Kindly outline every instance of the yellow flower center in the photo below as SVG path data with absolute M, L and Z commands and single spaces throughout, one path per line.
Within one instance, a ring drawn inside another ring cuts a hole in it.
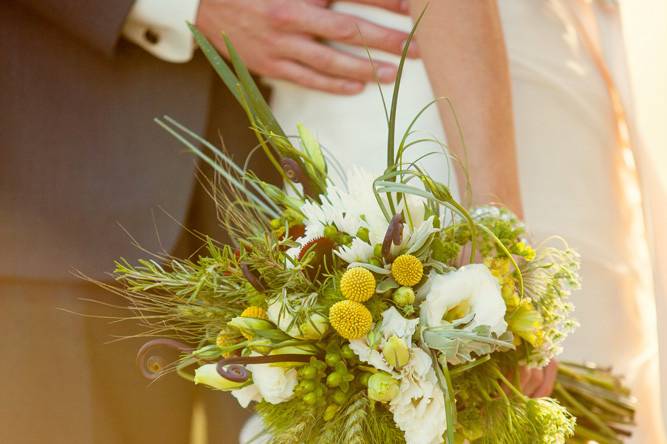
M 257 319 L 269 320 L 266 312 L 263 308 L 256 306 L 249 306 L 241 313 L 240 317 L 259 318 Z
M 360 267 L 356 267 L 348 270 L 344 273 L 341 279 L 340 284 L 341 291 L 344 297 L 352 301 L 359 302 L 365 302 L 375 294 L 376 282 L 374 275 L 367 269 Z
M 406 254 L 400 256 L 395 259 L 392 265 L 391 271 L 394 278 L 399 285 L 406 286 L 413 286 L 419 283 L 423 276 L 423 265 L 419 259 L 412 255 Z
M 372 324 L 372 316 L 369 310 L 361 303 L 350 300 L 345 300 L 336 303 L 330 308 L 329 315 L 329 319 L 330 323 L 340 336 L 347 339 L 357 339 L 362 337 L 370 331 Z

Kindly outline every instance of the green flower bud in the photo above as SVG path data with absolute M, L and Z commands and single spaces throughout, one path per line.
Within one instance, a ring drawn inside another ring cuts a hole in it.
M 341 348 L 341 352 L 342 356 L 346 359 L 352 359 L 356 356 L 354 352 L 347 343 L 342 347 Z
M 317 376 L 317 371 L 313 366 L 309 365 L 305 365 L 299 369 L 299 376 L 304 379 L 313 379 Z
M 308 405 L 314 405 L 317 403 L 318 399 L 317 395 L 315 392 L 311 392 L 306 394 L 303 398 L 303 402 Z
M 328 225 L 324 227 L 324 232 L 323 230 L 324 237 L 331 239 L 334 239 L 338 233 L 338 231 L 336 227 L 331 225 Z
M 360 374 L 359 373 L 358 380 L 361 385 L 368 387 L 368 381 L 372 373 L 364 372 Z
M 370 258 L 369 263 L 370 264 L 378 267 L 382 267 L 383 264 L 382 261 L 377 258 L 373 257 L 374 258 Z
M 328 318 L 318 313 L 313 313 L 308 320 L 301 324 L 299 328 L 300 332 L 298 338 L 302 339 L 313 340 L 319 339 L 328 331 L 329 327 Z
M 247 337 L 253 337 L 260 333 L 266 332 L 277 331 L 275 326 L 271 321 L 256 318 L 239 316 L 232 319 L 227 325 L 236 328 Z
M 395 290 L 392 297 L 393 301 L 400 307 L 413 304 L 415 300 L 415 294 L 413 288 L 403 286 Z
M 325 355 L 325 361 L 330 367 L 334 367 L 337 363 L 341 361 L 341 357 L 340 354 L 330 352 Z
M 373 252 L 374 250 L 374 256 L 378 258 L 382 258 L 383 257 L 382 252 L 382 244 L 376 244 L 374 247 Z
M 357 237 L 365 242 L 369 242 L 369 232 L 368 228 L 364 227 L 360 227 L 356 234 Z
M 272 349 L 271 348 L 272 343 L 271 340 L 263 338 L 253 339 L 248 345 L 248 349 L 249 348 L 254 351 L 263 355 L 267 355 L 271 353 Z
M 352 242 L 352 238 L 350 235 L 346 234 L 341 234 L 339 237 L 339 243 L 343 245 L 350 245 Z
M 300 382 L 297 389 L 303 393 L 309 393 L 315 390 L 315 382 L 312 380 L 304 380 Z
M 281 228 L 282 226 L 282 220 L 278 218 L 275 218 L 270 221 L 271 228 L 276 229 Z
M 338 387 L 341 383 L 343 380 L 343 376 L 339 373 L 337 372 L 333 372 L 328 375 L 326 380 L 327 386 L 332 387 Z
M 398 381 L 388 374 L 383 372 L 378 372 L 370 377 L 368 381 L 368 395 L 370 399 L 381 402 L 389 402 L 397 396 L 399 392 L 399 385 Z
M 217 364 L 206 364 L 196 369 L 195 371 L 194 384 L 203 384 L 219 390 L 228 391 L 240 388 L 246 383 L 244 382 L 235 382 L 222 377 L 217 370 Z
M 388 339 L 383 348 L 383 355 L 388 364 L 394 368 L 398 369 L 406 365 L 410 358 L 410 354 L 409 349 L 402 339 L 401 339 L 396 336 L 393 336 Z

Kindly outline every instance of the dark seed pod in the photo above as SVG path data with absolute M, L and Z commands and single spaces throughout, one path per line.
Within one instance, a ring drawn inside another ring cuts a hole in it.
M 280 164 L 284 171 L 287 178 L 293 182 L 301 184 L 306 195 L 315 198 L 317 193 L 314 190 L 310 179 L 296 160 L 287 157 L 280 159 Z
M 293 159 L 289 158 L 283 158 L 280 160 L 280 164 L 284 171 L 286 176 L 293 182 L 303 184 L 307 179 L 305 174 L 298 162 Z
M 265 288 L 261 281 L 259 277 L 252 272 L 247 264 L 241 264 L 241 269 L 244 276 L 253 287 L 256 290 L 261 293 L 265 291 Z
M 391 262 L 391 245 L 399 245 L 402 241 L 404 222 L 404 218 L 402 212 L 394 216 L 391 221 L 386 232 L 382 246 L 382 255 L 386 262 Z

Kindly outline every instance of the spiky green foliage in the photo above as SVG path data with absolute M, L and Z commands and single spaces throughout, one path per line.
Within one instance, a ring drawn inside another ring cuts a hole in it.
M 559 248 L 545 244 L 537 249 L 537 254 L 534 260 L 524 263 L 521 269 L 525 282 L 526 294 L 531 300 L 542 317 L 542 340 L 540 346 L 528 349 L 527 363 L 540 366 L 545 364 L 562 350 L 561 343 L 578 325 L 571 315 L 575 308 L 569 299 L 571 292 L 579 287 L 579 255 L 567 246 Z
M 348 403 L 341 408 L 340 412 L 333 420 L 327 421 L 323 419 L 324 408 L 318 409 L 305 409 L 303 405 L 298 402 L 292 401 L 282 405 L 275 405 L 263 402 L 257 405 L 257 411 L 263 419 L 265 425 L 271 436 L 271 444 L 401 444 L 405 442 L 402 432 L 396 426 L 390 413 L 382 404 L 373 404 L 362 392 L 350 399 Z

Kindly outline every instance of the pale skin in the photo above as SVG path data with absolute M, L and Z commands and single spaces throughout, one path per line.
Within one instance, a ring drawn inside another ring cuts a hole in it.
M 457 0 L 412 0 L 410 4 L 412 13 L 416 19 L 428 3 L 428 9 L 418 29 L 417 36 L 418 45 L 436 97 L 446 97 L 450 99 L 461 123 L 467 148 L 468 170 L 472 172 L 485 172 L 471 175 L 473 194 L 472 204 L 500 202 L 522 217 L 523 211 L 518 178 L 509 71 L 505 45 L 497 6 L 494 0 L 461 1 Z M 447 102 L 439 101 L 439 109 L 448 138 L 449 151 L 462 161 L 466 157 L 453 116 Z M 464 173 L 460 168 L 458 174 L 460 190 L 465 190 Z
M 523 212 L 517 166 L 509 68 L 498 8 L 495 0 L 462 1 L 458 0 L 410 0 L 410 7 L 413 17 L 417 18 L 428 4 L 428 10 L 417 31 L 417 43 L 436 97 L 446 97 L 451 100 L 464 133 L 466 150 L 458 135 L 458 127 L 447 102 L 439 101 L 439 109 L 448 138 L 448 147 L 451 153 L 462 161 L 467 158 L 472 190 L 472 205 L 499 201 L 523 218 Z M 529 396 L 536 397 L 548 396 L 553 390 L 557 368 L 555 361 L 542 369 L 520 369 L 521 390 Z M 459 167 L 457 173 L 460 191 L 466 189 L 465 174 Z
M 375 80 L 373 66 L 367 58 L 355 56 L 323 44 L 323 40 L 373 48 L 400 55 L 407 33 L 378 25 L 354 16 L 333 11 L 328 8 L 330 0 L 202 0 L 199 7 L 196 24 L 221 53 L 227 55 L 221 32 L 226 33 L 251 71 L 262 76 L 286 80 L 310 88 L 343 95 L 353 95 L 362 91 L 366 83 Z M 375 6 L 403 14 L 409 14 L 406 0 L 351 0 L 356 3 Z M 377 77 L 384 83 L 392 83 L 396 75 L 396 66 L 391 63 L 377 63 Z M 418 55 L 414 46 L 409 53 L 411 57 Z

